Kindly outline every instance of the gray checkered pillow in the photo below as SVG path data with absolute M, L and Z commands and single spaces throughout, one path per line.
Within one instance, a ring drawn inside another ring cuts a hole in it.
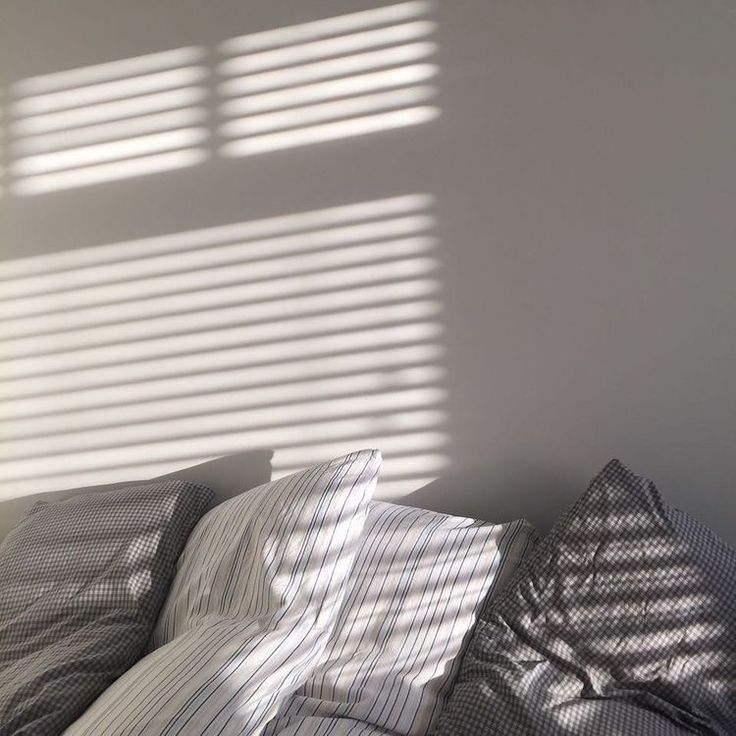
M 522 566 L 516 578 L 483 615 L 467 652 L 454 691 L 434 733 L 444 736 L 555 736 L 583 734 L 670 736 L 687 734 L 736 735 L 736 552 L 694 519 L 665 505 L 653 484 L 611 460 L 590 487 Z
M 147 641 L 172 578 L 176 561 L 191 530 L 212 501 L 213 493 L 204 487 L 175 480 L 121 488 L 70 498 L 58 503 L 38 503 L 0 545 L 0 736 L 42 736 L 61 733 L 110 684 L 136 661 Z

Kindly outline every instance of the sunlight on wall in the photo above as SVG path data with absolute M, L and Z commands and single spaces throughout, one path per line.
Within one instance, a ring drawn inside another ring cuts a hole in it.
M 0 201 L 5 193 L 6 185 L 5 181 L 6 173 L 5 158 L 6 154 L 5 147 L 6 142 L 5 135 L 5 118 L 4 114 L 2 90 L 0 90 Z
M 207 160 L 212 155 L 239 157 L 419 125 L 437 117 L 435 77 L 436 23 L 428 17 L 434 6 L 430 0 L 411 1 L 233 38 L 219 44 L 214 72 L 209 61 L 209 50 L 202 46 L 185 47 L 22 79 L 11 86 L 9 100 L 10 161 L 9 165 L 10 191 L 18 195 L 34 195 L 190 167 Z
M 224 100 L 218 111 L 227 120 L 217 129 L 220 137 L 230 140 L 220 147 L 220 154 L 227 156 L 253 155 L 281 149 L 364 135 L 379 131 L 415 125 L 431 120 L 440 113 L 437 107 L 426 103 L 435 96 L 436 89 L 428 83 L 437 73 L 438 67 L 429 61 L 437 49 L 431 38 L 437 25 L 425 17 L 433 5 L 423 0 L 399 4 L 234 38 L 220 44 L 219 50 L 226 58 L 216 68 L 223 80 L 217 90 Z
M 191 166 L 205 160 L 208 154 L 205 144 L 210 135 L 206 104 L 209 69 L 204 63 L 207 51 L 200 47 L 188 47 L 25 79 L 13 85 L 9 127 L 13 140 L 14 159 L 10 165 L 14 194 L 27 195 L 87 185 Z
M 383 495 L 399 496 L 431 480 L 445 464 L 445 421 L 438 269 L 431 196 L 417 194 L 3 262 L 0 266 L 0 338 L 3 360 L 0 364 L 0 497 L 157 475 L 226 454 L 257 448 L 274 449 L 274 477 L 363 446 L 381 447 L 386 459 L 380 491 Z

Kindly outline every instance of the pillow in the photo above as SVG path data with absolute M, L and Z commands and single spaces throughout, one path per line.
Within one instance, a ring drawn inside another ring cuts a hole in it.
M 105 688 L 134 663 L 144 649 L 173 576 L 176 560 L 193 526 L 211 502 L 213 493 L 204 487 L 174 480 L 133 486 L 71 498 L 55 503 L 39 502 L 0 544 L 0 734 L 57 734 L 72 722 Z
M 523 520 L 507 524 L 492 524 L 375 501 L 370 508 L 361 546 L 350 576 L 349 590 L 328 644 L 324 662 L 283 708 L 264 734 L 308 736 L 325 733 L 373 734 L 390 732 L 408 735 L 425 734 L 443 704 L 459 663 L 459 656 L 474 625 L 479 608 L 517 564 L 530 537 L 531 527 Z
M 465 658 L 452 697 L 435 733 L 455 736 L 604 734 L 619 735 L 736 734 L 736 552 L 695 520 L 664 504 L 654 485 L 614 460 L 610 462 L 522 567 L 518 577 L 483 616 Z
M 319 665 L 345 589 L 345 583 L 356 552 L 381 460 L 378 451 L 362 451 L 257 487 L 212 509 L 197 525 L 180 559 L 176 576 L 152 639 L 159 646 L 116 682 L 67 733 L 77 736 L 208 734 L 258 734 L 282 702 L 302 684 L 312 668 Z

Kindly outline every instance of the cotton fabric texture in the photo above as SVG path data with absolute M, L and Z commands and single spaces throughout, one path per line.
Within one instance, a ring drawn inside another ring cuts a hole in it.
M 176 480 L 129 486 L 70 498 L 60 502 L 37 504 L 0 544 L 0 736 L 48 736 L 61 733 L 91 702 L 138 659 L 145 647 L 170 584 L 178 557 L 193 527 L 213 500 L 210 489 Z
M 724 736 L 736 734 L 736 552 L 695 519 L 665 504 L 653 483 L 614 460 L 594 479 L 587 491 L 538 546 L 512 583 L 482 617 L 465 658 L 452 697 L 434 733 L 440 736 L 564 736 L 575 734 L 674 736 L 701 734 Z
M 68 736 L 258 735 L 283 701 L 302 685 L 311 671 L 323 661 L 325 646 L 344 595 L 347 578 L 355 557 L 381 462 L 380 452 L 368 449 L 266 484 L 216 506 L 198 523 L 179 561 L 176 576 L 151 641 L 156 648 L 108 689 L 77 723 L 67 730 Z
M 427 733 L 444 704 L 481 607 L 514 571 L 532 537 L 532 527 L 524 521 L 495 524 L 381 502 L 372 502 L 362 541 L 348 584 L 349 588 L 327 647 L 325 659 L 266 729 L 265 736 L 308 736 L 348 734 L 356 736 L 379 733 L 421 736 Z

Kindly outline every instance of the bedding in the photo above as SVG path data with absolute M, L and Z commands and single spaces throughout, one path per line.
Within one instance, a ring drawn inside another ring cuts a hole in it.
M 212 501 L 212 492 L 203 486 L 175 481 L 128 486 L 71 498 L 57 503 L 38 502 L 0 544 L 0 735 L 7 736 L 59 734 L 108 686 L 137 660 L 146 644 L 171 581 L 177 559 L 192 528 Z
M 652 482 L 635 474 L 613 459 L 593 481 L 587 491 L 524 562 L 514 580 L 481 617 L 447 707 L 433 733 L 437 736 L 565 736 L 575 734 L 678 736 L 687 734 L 734 735 L 736 728 L 736 552 L 696 520 L 666 505 Z
M 426 733 L 444 703 L 461 655 L 482 604 L 513 571 L 530 540 L 531 526 L 522 521 L 505 524 L 493 524 L 380 502 L 371 503 L 362 540 L 348 583 L 348 591 L 326 650 L 324 660 L 265 730 L 264 736 L 296 734 L 303 736 L 322 734 L 396 734 L 419 736 Z
M 202 518 L 190 537 L 178 563 L 176 575 L 151 641 L 156 648 L 110 687 L 66 733 L 70 736 L 173 736 L 177 734 L 258 735 L 281 703 L 303 683 L 311 670 L 322 662 L 326 643 L 341 604 L 381 462 L 380 452 L 365 450 L 260 486 L 217 506 Z

